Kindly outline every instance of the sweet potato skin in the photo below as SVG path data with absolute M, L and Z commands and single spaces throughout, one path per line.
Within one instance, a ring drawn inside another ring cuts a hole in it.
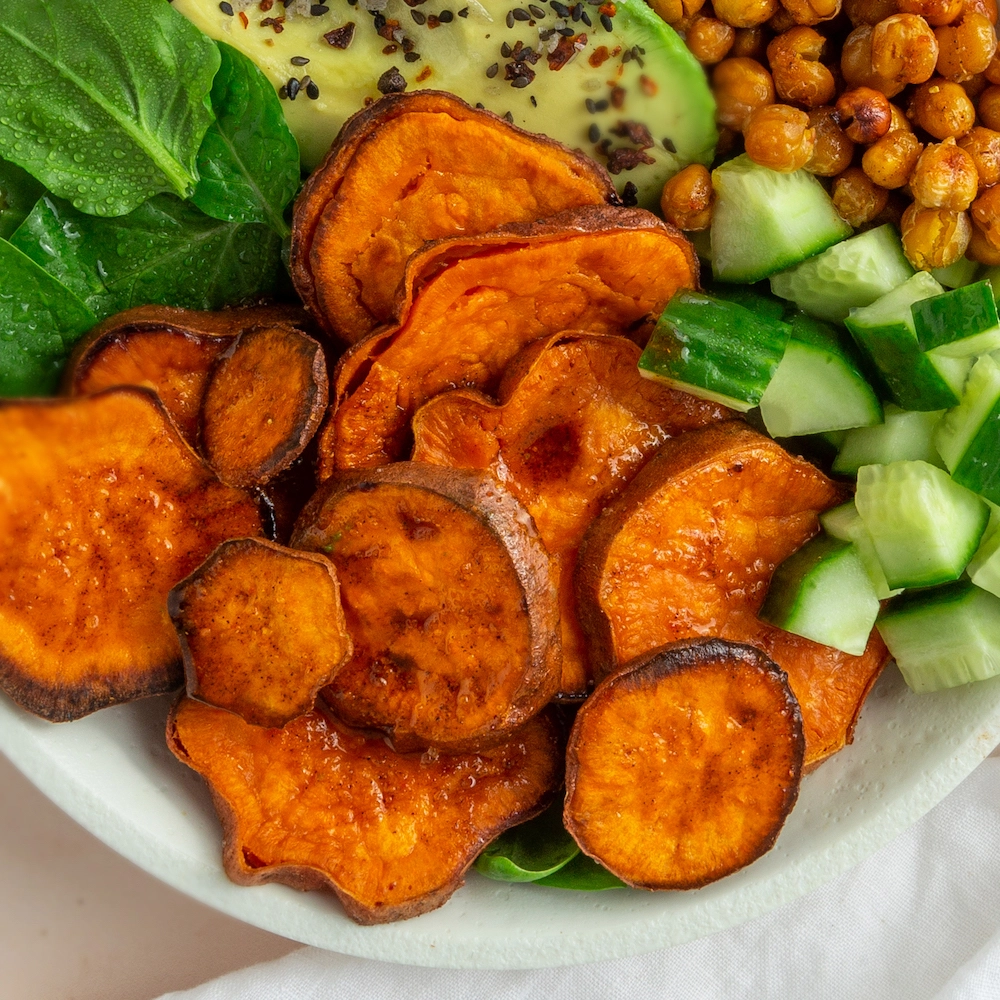
M 319 438 L 320 479 L 339 469 L 377 466 L 402 458 L 409 450 L 409 422 L 417 408 L 437 393 L 460 386 L 495 393 L 505 366 L 527 344 L 541 337 L 574 329 L 630 336 L 643 342 L 651 324 L 678 288 L 698 285 L 698 261 L 684 236 L 649 213 L 636 209 L 591 207 L 568 211 L 539 223 L 507 226 L 475 239 L 453 238 L 430 246 L 410 257 L 400 290 L 399 323 L 358 343 L 341 358 L 334 376 L 332 412 Z
M 549 558 L 525 509 L 490 475 L 407 462 L 372 470 L 356 470 L 327 481 L 303 512 L 291 540 L 294 547 L 327 553 L 336 568 L 355 653 L 322 695 L 342 720 L 354 725 L 386 729 L 399 749 L 431 745 L 453 751 L 476 749 L 504 736 L 540 710 L 553 697 L 559 682 L 561 661 L 556 596 L 551 582 Z
M 205 562 L 170 591 L 167 607 L 181 643 L 188 696 L 235 713 L 252 725 L 277 728 L 312 710 L 320 688 L 331 681 L 353 650 L 340 601 L 339 583 L 331 563 L 321 555 L 291 550 L 268 540 L 242 538 L 229 540 L 218 546 Z
M 728 409 L 642 378 L 637 367 L 640 348 L 627 338 L 579 333 L 558 333 L 530 344 L 513 359 L 503 375 L 498 403 L 470 390 L 456 390 L 435 396 L 417 411 L 413 420 L 413 460 L 455 467 L 490 469 L 527 508 L 552 559 L 560 596 L 563 666 L 560 692 L 567 696 L 584 695 L 592 678 L 584 637 L 577 619 L 573 572 L 577 549 L 584 532 L 605 503 L 629 482 L 639 468 L 670 436 L 733 416 Z
M 408 256 L 428 241 L 459 234 L 473 237 L 503 223 L 541 219 L 573 206 L 618 202 L 610 176 L 594 161 L 546 137 L 525 132 L 488 111 L 475 109 L 450 93 L 426 90 L 385 96 L 348 119 L 323 163 L 313 172 L 296 202 L 290 268 L 298 292 L 325 329 L 352 344 L 395 317 L 395 293 Z
M 167 743 L 174 754 L 206 779 L 224 829 L 224 868 L 232 881 L 246 886 L 278 881 L 301 890 L 327 888 L 336 893 L 349 916 L 360 924 L 374 924 L 409 918 L 439 907 L 463 884 L 465 872 L 485 845 L 502 831 L 539 813 L 550 802 L 562 776 L 562 744 L 550 715 L 537 716 L 502 743 L 489 750 L 459 756 L 428 754 L 398 755 L 382 739 L 351 730 L 321 712 L 312 712 L 279 730 L 251 727 L 231 713 L 182 697 L 168 719 Z
M 582 624 L 593 649 L 599 677 L 610 673 L 619 664 L 660 645 L 695 635 L 713 635 L 754 645 L 768 652 L 788 674 L 790 685 L 801 702 L 806 739 L 806 768 L 811 769 L 849 740 L 861 703 L 886 660 L 883 643 L 874 635 L 862 657 L 854 657 L 768 626 L 757 619 L 774 567 L 819 531 L 818 513 L 846 498 L 845 489 L 748 426 L 733 422 L 697 430 L 669 442 L 594 522 L 580 547 L 576 579 Z
M 67 721 L 108 705 L 176 688 L 182 681 L 180 649 L 166 610 L 166 593 L 224 538 L 262 534 L 259 504 L 244 492 L 222 485 L 180 437 L 159 401 L 148 389 L 121 388 L 84 398 L 0 402 L 0 529 L 8 539 L 18 539 L 0 560 L 0 590 L 9 597 L 0 608 L 0 684 L 22 707 L 53 721 Z
M 630 886 L 651 889 L 696 889 L 746 866 L 771 848 L 797 797 L 805 744 L 797 703 L 780 668 L 752 646 L 702 638 L 663 646 L 624 666 L 599 685 L 578 712 L 568 744 L 564 823 L 584 852 L 597 859 Z

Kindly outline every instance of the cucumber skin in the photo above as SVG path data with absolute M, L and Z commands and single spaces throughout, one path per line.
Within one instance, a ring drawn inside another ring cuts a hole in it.
M 918 345 L 922 351 L 929 351 L 937 348 L 954 356 L 965 356 L 946 351 L 948 347 L 967 337 L 997 328 L 1000 323 L 991 284 L 987 279 L 913 303 L 911 308 Z M 980 354 L 996 347 L 985 346 L 983 350 L 976 350 L 972 352 Z
M 990 502 L 1000 504 L 1000 401 L 992 409 L 986 420 L 982 423 L 952 474 L 954 481 L 980 495 Z

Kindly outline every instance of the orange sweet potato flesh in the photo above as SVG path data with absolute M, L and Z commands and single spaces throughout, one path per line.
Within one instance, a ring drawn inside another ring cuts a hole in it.
M 427 90 L 387 96 L 351 117 L 323 162 L 312 175 L 296 201 L 290 268 L 302 300 L 326 329 L 352 344 L 395 316 L 395 295 L 407 258 L 426 242 L 454 235 L 475 236 L 504 223 L 541 219 L 571 207 L 617 201 L 611 178 L 598 163 L 546 137 L 521 130 L 488 111 L 477 110 L 451 94 Z
M 160 306 L 143 306 L 120 313 L 104 321 L 79 342 L 68 365 L 64 381 L 64 391 L 70 395 L 83 395 L 122 385 L 145 386 L 157 392 L 168 412 L 188 441 L 194 444 L 197 440 L 198 418 L 203 392 L 215 360 L 242 330 L 261 324 L 278 323 L 301 324 L 306 316 L 298 307 L 268 306 L 207 312 Z
M 246 886 L 278 881 L 302 890 L 327 888 L 336 893 L 350 918 L 365 925 L 409 918 L 441 906 L 463 882 L 464 873 L 486 844 L 505 829 L 537 814 L 550 801 L 562 777 L 562 748 L 550 716 L 537 716 L 501 744 L 479 753 L 398 755 L 381 739 L 350 730 L 319 711 L 300 718 L 280 730 L 248 726 L 237 715 L 182 697 L 168 721 L 167 743 L 179 759 L 205 777 L 224 829 L 224 865 L 231 880 Z
M 217 360 L 205 387 L 201 408 L 201 450 L 223 482 L 242 487 L 262 485 L 287 468 L 303 453 L 319 426 L 328 402 L 328 381 L 324 351 L 316 341 L 291 326 L 280 324 L 245 329 Z
M 321 555 L 296 551 L 261 539 L 234 539 L 222 543 L 205 562 L 170 592 L 167 605 L 183 649 L 187 695 L 237 714 L 254 726 L 279 727 L 313 709 L 318 690 L 331 680 L 350 654 L 352 648 L 340 602 L 339 584 L 331 563 Z
M 541 337 L 577 328 L 593 333 L 625 334 L 641 340 L 678 287 L 695 287 L 698 277 L 697 260 L 684 236 L 642 209 L 590 208 L 568 211 L 543 223 L 510 226 L 482 237 L 441 241 L 410 258 L 402 287 L 401 323 L 356 345 L 341 359 L 334 377 L 332 414 L 320 435 L 320 478 L 326 478 L 335 469 L 377 466 L 404 457 L 410 447 L 409 422 L 417 408 L 439 392 L 462 386 L 494 393 L 506 364 L 527 344 Z
M 328 480 L 303 512 L 292 538 L 292 546 L 326 553 L 336 567 L 354 654 L 321 695 L 347 724 L 385 729 L 399 748 L 430 745 L 451 750 L 475 749 L 503 737 L 540 710 L 557 691 L 561 670 L 557 605 L 546 552 L 522 506 L 488 474 L 409 462 L 358 472 Z
M 176 581 L 192 571 L 224 538 L 261 534 L 259 504 L 244 492 L 222 485 L 179 435 L 157 398 L 147 389 L 121 388 L 84 398 L 0 402 L 0 531 L 7 540 L 0 563 L 0 686 L 23 707 L 56 722 L 77 718 L 104 706 L 176 688 L 182 681 L 180 646 L 166 610 L 167 594 Z
M 844 499 L 844 490 L 810 464 L 792 456 L 774 442 L 742 424 L 730 422 L 694 431 L 668 442 L 594 522 L 582 544 L 577 565 L 577 586 L 582 620 L 600 675 L 657 646 L 694 635 L 709 635 L 750 643 L 766 651 L 786 672 L 792 689 L 800 701 L 806 741 L 806 766 L 810 769 L 849 742 L 863 700 L 888 656 L 875 632 L 864 655 L 853 656 L 769 626 L 757 619 L 774 567 L 818 532 L 818 513 Z
M 565 824 L 582 849 L 631 886 L 650 889 L 695 889 L 737 871 L 770 849 L 797 797 L 805 747 L 798 708 L 783 672 L 755 647 L 710 638 L 672 644 L 647 654 L 601 683 L 577 714 L 567 749 Z
M 414 414 L 412 459 L 446 466 L 489 469 L 526 506 L 552 559 L 559 592 L 563 663 L 560 693 L 565 696 L 584 695 L 592 678 L 584 637 L 577 618 L 573 573 L 577 549 L 585 531 L 605 503 L 625 486 L 645 462 L 670 436 L 734 415 L 728 409 L 639 377 L 639 347 L 624 337 L 578 334 L 556 334 L 529 345 L 511 362 L 501 384 L 498 403 L 470 390 L 457 390 L 434 397 Z

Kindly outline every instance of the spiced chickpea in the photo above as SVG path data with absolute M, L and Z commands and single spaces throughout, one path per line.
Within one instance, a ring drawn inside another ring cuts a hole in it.
M 665 219 L 680 229 L 686 231 L 701 231 L 710 227 L 712 207 L 714 196 L 710 173 L 706 167 L 700 164 L 691 164 L 680 171 L 666 182 L 662 192 L 660 204 Z
M 704 6 L 705 0 L 650 0 L 650 7 L 667 23 L 674 26 L 686 19 L 690 18 Z
M 984 237 L 994 249 L 1000 250 L 1000 185 L 985 189 L 971 205 L 971 215 L 976 225 Z
M 796 23 L 790 12 L 784 7 L 779 7 L 775 14 L 766 22 L 767 29 L 774 35 L 779 35 L 791 29 Z
M 806 170 L 819 176 L 832 177 L 843 172 L 852 162 L 855 144 L 843 133 L 836 120 L 834 107 L 829 106 L 809 110 L 808 115 L 810 125 L 815 131 L 815 148 L 812 156 L 805 166 Z
M 724 22 L 712 17 L 696 15 L 685 33 L 685 41 L 688 48 L 699 62 L 706 66 L 720 62 L 729 53 L 735 39 L 735 29 Z
M 833 19 L 841 11 L 841 0 L 781 0 L 781 4 L 791 16 L 796 24 L 809 26 Z
M 873 25 L 899 11 L 897 0 L 843 0 L 843 9 L 853 27 L 857 27 L 861 25 Z
M 871 58 L 872 68 L 881 78 L 905 85 L 925 82 L 932 76 L 938 59 L 938 42 L 934 32 L 923 18 L 916 14 L 903 13 L 890 16 L 873 26 L 871 38 Z
M 960 15 L 963 7 L 963 0 L 897 0 L 899 11 L 917 14 L 925 18 L 930 25 L 937 26 L 948 24 Z
M 911 121 L 937 139 L 942 140 L 950 136 L 959 137 L 969 131 L 975 123 L 976 110 L 967 94 L 959 84 L 934 77 L 916 88 L 911 97 L 908 114 Z
M 780 172 L 792 172 L 805 166 L 812 156 L 815 148 L 815 131 L 809 124 L 808 115 L 803 111 L 784 104 L 771 104 L 757 109 L 752 113 L 744 130 L 744 141 L 747 155 L 755 162 Z
M 840 67 L 845 83 L 850 87 L 871 87 L 878 90 L 888 98 L 895 96 L 904 88 L 905 84 L 885 79 L 876 73 L 872 65 L 872 47 L 873 25 L 863 24 L 853 30 L 847 37 L 842 45 Z
M 984 73 L 979 73 L 968 79 L 961 82 L 961 86 L 975 106 L 982 92 L 990 85 Z
M 981 126 L 976 126 L 957 140 L 958 145 L 970 155 L 976 167 L 978 178 L 978 187 L 980 191 L 1000 182 L 1000 132 Z
M 712 76 L 712 85 L 717 107 L 717 120 L 719 124 L 742 132 L 752 112 L 757 108 L 772 104 L 775 98 L 774 84 L 770 74 L 758 61 L 748 58 L 728 58 L 715 65 Z
M 843 92 L 835 105 L 836 113 L 841 126 L 847 136 L 856 143 L 869 144 L 884 136 L 888 132 L 891 121 L 891 109 L 885 94 L 865 86 Z
M 912 132 L 913 130 L 911 123 L 899 106 L 890 102 L 890 110 L 891 118 L 889 132 L 898 131 L 907 131 Z
M 996 84 L 1000 84 L 1000 57 L 995 52 L 994 56 L 984 71 L 984 77 L 989 83 Z
M 950 211 L 960 212 L 967 209 L 976 196 L 978 189 L 978 175 L 973 158 L 950 137 L 940 143 L 928 145 L 918 158 L 909 182 L 914 201 L 922 207 L 946 209 Z
M 991 24 L 995 25 L 1000 14 L 996 0 L 963 0 L 963 13 L 971 11 L 974 11 L 984 16 Z
M 984 126 L 992 130 L 1000 131 L 1000 85 L 993 85 L 984 90 L 979 96 L 978 107 L 979 119 Z
M 812 28 L 804 26 L 797 26 L 771 40 L 766 50 L 777 95 L 784 101 L 801 104 L 808 108 L 815 108 L 829 103 L 835 95 L 835 80 L 829 69 L 819 61 L 825 48 L 826 38 Z
M 833 180 L 831 195 L 834 206 L 843 219 L 855 228 L 864 226 L 876 217 L 886 206 L 888 199 L 888 191 L 876 185 L 858 167 L 850 167 Z
M 734 42 L 729 54 L 734 57 L 741 57 L 750 58 L 760 62 L 766 58 L 766 47 L 768 43 L 769 36 L 763 27 L 758 26 L 752 28 L 736 29 Z
M 993 247 L 977 224 L 973 221 L 971 236 L 965 254 L 969 259 L 988 266 L 1000 266 L 1000 248 Z
M 892 130 L 866 150 L 862 159 L 862 168 L 865 173 L 875 184 L 887 189 L 897 189 L 907 184 L 923 148 L 913 131 L 899 130 Z
M 977 74 L 985 71 L 997 50 L 997 38 L 993 24 L 984 15 L 974 11 L 966 11 L 952 23 L 936 28 L 934 32 L 938 40 L 939 52 L 937 64 L 937 73 L 946 79 L 958 82 L 969 80 Z
M 779 8 L 778 0 L 715 0 L 713 6 L 716 17 L 737 28 L 753 27 L 769 20 Z
M 946 267 L 960 259 L 964 254 L 971 238 L 972 224 L 967 213 L 935 208 L 923 208 L 915 203 L 907 208 L 902 217 L 900 225 L 904 253 L 915 269 L 924 270 Z

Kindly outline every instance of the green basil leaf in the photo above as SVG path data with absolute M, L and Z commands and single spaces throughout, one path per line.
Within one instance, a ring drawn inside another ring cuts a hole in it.
M 108 216 L 125 214 L 160 191 L 189 196 L 197 181 L 196 155 L 213 115 L 207 100 L 220 59 L 217 46 L 163 0 L 101 0 L 97 2 L 34 0 L 29 3 L 4 3 L 0 26 L 0 145 L 4 155 L 84 212 Z
M 206 214 L 225 221 L 266 224 L 284 237 L 290 231 L 283 214 L 301 184 L 301 172 L 298 145 L 286 123 L 279 99 L 273 87 L 261 71 L 249 58 L 230 46 L 219 43 L 222 61 L 211 92 L 211 103 L 217 119 L 208 129 L 198 155 L 199 181 L 191 200 Z
M 560 796 L 547 810 L 534 819 L 507 830 L 487 846 L 475 863 L 475 868 L 483 875 L 499 881 L 519 882 L 534 881 L 559 870 L 579 854 L 579 848 L 562 824 L 562 800 Z
M 3 293 L 0 297 L 0 396 L 50 395 L 56 390 L 64 362 L 76 340 L 96 323 L 95 317 L 78 297 L 7 241 L 0 239 L 0 272 L 3 276 Z
M 0 160 L 0 238 L 8 239 L 26 217 L 44 192 L 44 187 L 22 168 L 6 161 Z
M 537 880 L 535 884 L 565 889 L 595 891 L 626 887 L 623 882 L 592 859 L 581 853 L 566 865 L 554 873 Z
M 10 241 L 79 297 L 100 319 L 136 305 L 161 304 L 213 311 L 273 292 L 283 274 L 280 237 L 264 225 L 230 223 L 210 218 L 194 206 L 169 195 L 159 195 L 127 215 L 106 220 L 81 213 L 66 202 L 49 195 L 42 198 Z

